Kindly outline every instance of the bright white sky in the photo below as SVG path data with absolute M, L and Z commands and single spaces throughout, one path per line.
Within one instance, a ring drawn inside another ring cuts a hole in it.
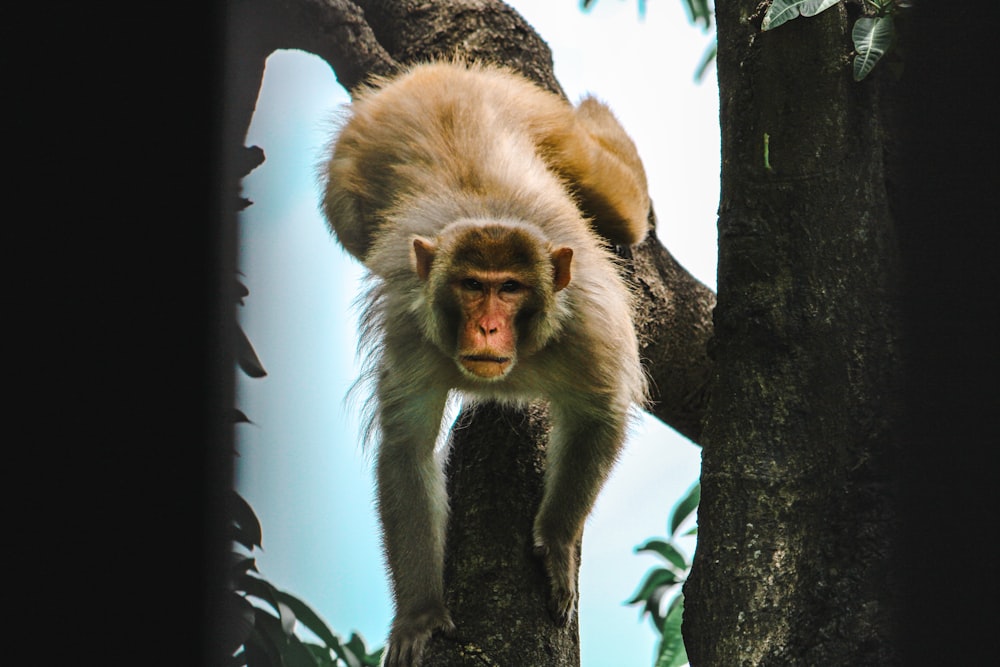
M 239 316 L 270 375 L 263 379 L 238 378 L 238 405 L 255 423 L 238 427 L 237 487 L 262 519 L 264 549 L 257 561 L 263 577 L 309 603 L 337 634 L 360 631 L 371 647 L 383 644 L 392 614 L 373 508 L 372 470 L 360 450 L 356 412 L 343 399 L 356 375 L 355 350 L 356 312 L 352 306 L 363 270 L 332 240 L 318 211 L 319 192 L 314 169 L 330 136 L 333 113 L 348 99 L 328 67 L 316 57 L 286 51 L 271 56 L 247 145 L 261 145 L 268 160 L 245 180 L 245 194 L 255 202 L 241 217 L 240 267 L 250 294 Z M 591 13 L 581 13 L 578 0 L 511 1 L 553 49 L 557 77 L 573 101 L 589 91 L 608 102 L 636 141 L 645 164 L 659 220 L 659 237 L 684 266 L 711 288 L 715 286 L 719 154 L 718 99 L 714 68 L 701 85 L 692 76 L 710 37 L 687 23 L 681 0 L 650 1 L 644 22 L 639 20 L 636 0 L 599 0 Z M 668 510 L 698 476 L 701 450 L 657 421 L 647 417 L 633 435 L 586 528 L 582 565 L 580 617 L 583 667 L 651 666 L 657 636 L 635 607 L 624 606 L 649 568 L 660 563 L 653 555 L 633 555 L 633 548 L 651 537 L 665 536 Z

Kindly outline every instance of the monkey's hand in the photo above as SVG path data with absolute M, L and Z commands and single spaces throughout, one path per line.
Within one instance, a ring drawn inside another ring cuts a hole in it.
M 550 583 L 549 612 L 555 623 L 560 626 L 566 626 L 572 618 L 576 607 L 577 590 L 575 578 L 576 572 L 576 550 L 574 544 L 560 544 L 542 539 L 536 535 L 534 545 L 534 555 L 542 560 Z
M 434 631 L 439 630 L 447 634 L 452 634 L 456 630 L 448 611 L 442 605 L 434 608 L 407 614 L 398 613 L 393 623 L 382 664 L 386 667 L 419 667 L 422 662 L 422 656 L 427 643 Z

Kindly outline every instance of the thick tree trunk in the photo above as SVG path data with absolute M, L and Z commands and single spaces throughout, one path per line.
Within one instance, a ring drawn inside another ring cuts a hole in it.
M 684 631 L 691 665 L 893 665 L 894 579 L 890 561 L 896 535 L 894 462 L 898 448 L 899 374 L 897 295 L 900 269 L 882 159 L 887 141 L 880 119 L 879 76 L 855 84 L 849 64 L 851 22 L 840 7 L 760 33 L 755 0 L 717 4 L 723 152 L 719 239 L 718 300 L 712 349 L 715 363 L 705 424 L 698 550 L 686 593 Z

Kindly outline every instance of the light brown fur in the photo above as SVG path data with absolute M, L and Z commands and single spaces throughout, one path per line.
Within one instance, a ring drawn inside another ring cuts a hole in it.
M 551 580 L 551 613 L 558 623 L 567 623 L 575 607 L 575 549 L 586 519 L 623 443 L 631 406 L 644 403 L 646 387 L 632 321 L 630 294 L 601 238 L 618 245 L 633 245 L 646 236 L 649 204 L 643 168 L 633 144 L 606 106 L 588 98 L 576 108 L 505 69 L 449 63 L 419 65 L 358 95 L 326 165 L 323 210 L 342 245 L 366 264 L 373 277 L 364 315 L 362 336 L 377 404 L 372 426 L 379 442 L 377 466 L 379 509 L 397 609 L 384 662 L 390 667 L 415 666 L 432 631 L 454 627 L 444 605 L 442 575 L 447 506 L 444 478 L 433 450 L 448 392 L 456 389 L 472 399 L 520 403 L 541 398 L 550 401 L 553 429 L 548 448 L 545 489 L 534 527 L 534 542 Z M 495 247 L 467 232 L 483 226 L 499 237 Z M 491 296 L 465 294 L 482 280 Z M 493 328 L 505 333 L 489 342 L 475 342 Z M 478 267 L 461 258 L 488 251 Z M 514 299 L 509 280 L 525 286 Z

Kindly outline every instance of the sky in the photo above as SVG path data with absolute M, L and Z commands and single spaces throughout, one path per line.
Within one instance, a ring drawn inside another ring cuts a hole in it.
M 247 144 L 263 147 L 267 161 L 244 180 L 244 194 L 255 203 L 241 215 L 240 270 L 249 294 L 238 316 L 269 374 L 260 380 L 238 374 L 238 406 L 254 423 L 238 425 L 237 489 L 254 508 L 263 525 L 263 550 L 256 555 L 261 576 L 308 603 L 334 631 L 345 637 L 357 630 L 372 648 L 383 644 L 391 618 L 391 604 L 378 536 L 371 459 L 361 451 L 357 410 L 345 397 L 357 374 L 355 302 L 364 270 L 333 240 L 319 212 L 320 193 L 315 169 L 332 137 L 337 110 L 349 99 L 324 61 L 304 53 L 283 51 L 270 57 Z M 714 290 L 719 169 L 718 98 L 714 67 L 699 85 L 692 76 L 711 37 L 688 23 L 680 0 L 652 0 L 641 20 L 637 0 L 598 0 L 592 12 L 581 12 L 578 0 L 518 0 L 510 2 L 552 47 L 556 75 L 572 101 L 590 92 L 608 103 L 635 140 L 645 165 L 663 244 L 692 274 Z M 636 428 L 586 527 L 580 578 L 581 659 L 583 667 L 651 666 L 658 636 L 636 608 L 625 606 L 647 571 L 660 563 L 655 556 L 634 554 L 634 548 L 651 537 L 665 536 L 668 511 L 698 477 L 701 450 L 654 418 L 646 417 Z

